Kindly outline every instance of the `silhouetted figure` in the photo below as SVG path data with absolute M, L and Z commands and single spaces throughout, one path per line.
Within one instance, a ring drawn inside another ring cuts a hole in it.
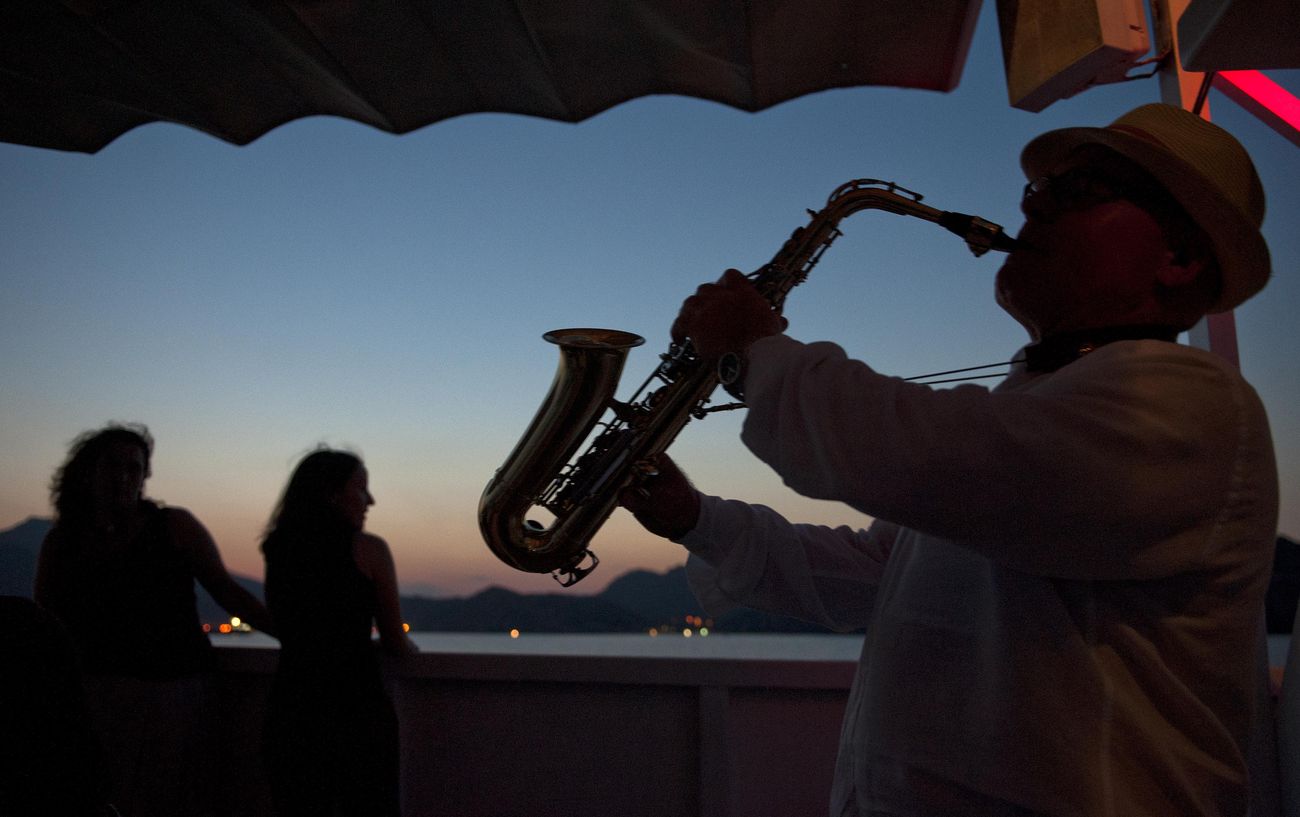
M 60 619 L 74 642 L 85 673 L 87 698 L 98 734 L 109 759 L 115 802 L 130 817 L 206 814 L 211 793 L 202 781 L 210 762 L 207 728 L 212 647 L 197 618 L 194 583 L 198 580 L 219 604 L 261 630 L 271 631 L 266 607 L 231 578 L 208 531 L 190 512 L 144 499 L 144 482 L 149 476 L 153 440 L 144 426 L 112 425 L 79 436 L 51 485 L 56 522 L 43 543 L 38 564 L 34 599 Z
M 275 805 L 280 815 L 396 815 L 400 812 L 398 726 L 393 706 L 383 686 L 378 652 L 370 637 L 376 623 L 384 650 L 400 656 L 417 652 L 402 626 L 394 564 L 385 541 L 362 530 L 367 510 L 374 501 L 369 492 L 367 471 L 358 457 L 346 452 L 322 449 L 307 455 L 297 466 L 274 513 L 262 546 L 266 561 L 266 596 L 280 632 L 281 652 L 273 685 L 266 737 L 267 766 Z
M 61 817 L 68 815 L 107 817 L 118 814 L 109 803 L 110 787 L 103 753 L 92 731 L 74 648 L 67 634 L 54 617 L 26 598 L 0 595 L 0 814 L 28 817 Z
M 1284 634 L 1292 633 L 1297 606 L 1300 602 L 1300 544 L 1283 537 L 1277 537 L 1273 566 L 1266 603 L 1267 627 L 1269 633 Z

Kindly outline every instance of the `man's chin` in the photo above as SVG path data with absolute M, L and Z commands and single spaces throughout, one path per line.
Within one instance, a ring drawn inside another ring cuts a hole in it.
M 1000 308 L 1019 324 L 1026 329 L 1031 338 L 1037 339 L 1037 322 L 1029 317 L 1029 312 L 1019 305 L 1013 295 L 1009 295 L 1000 279 L 996 291 L 996 302 Z

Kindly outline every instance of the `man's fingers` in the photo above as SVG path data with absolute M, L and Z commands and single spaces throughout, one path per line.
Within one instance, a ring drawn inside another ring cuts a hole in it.
M 717 283 L 727 286 L 734 286 L 740 282 L 747 282 L 748 280 L 746 276 L 738 270 L 734 268 L 728 268 L 723 274 Z

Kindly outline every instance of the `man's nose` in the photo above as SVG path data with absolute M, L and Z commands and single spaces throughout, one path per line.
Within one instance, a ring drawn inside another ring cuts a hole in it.
M 1020 209 L 1024 215 L 1037 221 L 1049 223 L 1055 220 L 1059 213 L 1059 209 L 1056 205 L 1050 192 L 1044 191 L 1022 198 Z

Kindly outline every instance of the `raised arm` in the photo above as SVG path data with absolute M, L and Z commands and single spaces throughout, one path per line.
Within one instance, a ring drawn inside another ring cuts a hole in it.
M 1211 525 L 1255 524 L 1251 502 L 1265 507 L 1276 501 L 1275 468 L 1262 406 L 1251 388 L 1219 357 L 1203 351 L 1154 340 L 1109 344 L 1051 375 L 992 392 L 972 384 L 941 391 L 878 374 L 830 343 L 804 344 L 784 336 L 759 341 L 750 349 L 744 443 L 792 488 L 805 496 L 842 502 L 876 518 L 956 542 L 1007 567 L 1036 575 L 1088 580 L 1155 578 L 1211 566 L 1217 557 L 1201 533 Z

